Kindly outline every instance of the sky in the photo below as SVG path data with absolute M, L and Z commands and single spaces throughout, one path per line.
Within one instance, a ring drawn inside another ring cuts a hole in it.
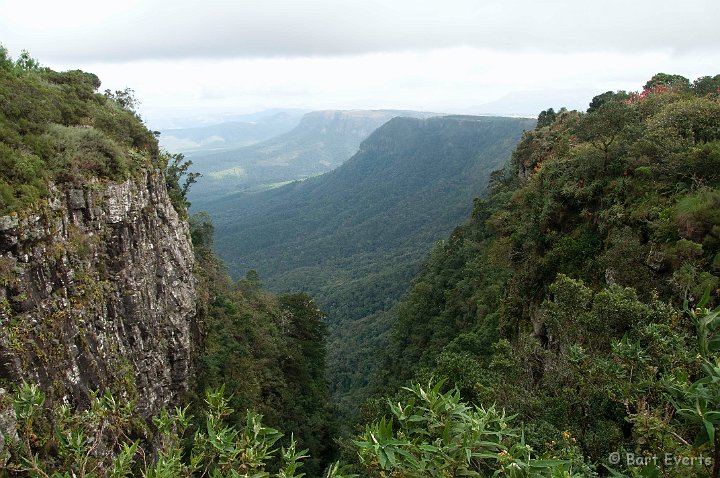
M 226 116 L 275 108 L 328 109 L 406 109 L 441 112 L 533 115 L 547 107 L 585 108 L 593 95 L 609 90 L 638 90 L 655 72 L 679 73 L 689 78 L 720 73 L 720 34 L 716 26 L 720 15 L 719 0 L 503 0 L 360 0 L 172 0 L 50 0 L 0 0 L 0 42 L 16 57 L 23 48 L 44 65 L 57 70 L 80 69 L 98 74 L 105 89 L 133 88 L 140 103 L 140 113 L 152 129 L 216 122 Z

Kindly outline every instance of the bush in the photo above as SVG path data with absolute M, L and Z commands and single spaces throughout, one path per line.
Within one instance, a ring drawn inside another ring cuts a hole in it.
M 3 185 L 0 196 L 0 215 L 35 204 L 37 199 L 47 194 L 47 181 L 81 183 L 93 178 L 120 180 L 144 170 L 162 168 L 157 141 L 131 108 L 133 97 L 121 97 L 122 101 L 96 93 L 101 81 L 95 75 L 77 70 L 59 73 L 42 67 L 24 51 L 17 63 L 12 61 L 3 48 L 0 52 L 0 158 L 0 181 Z
M 55 407 L 50 416 L 46 416 L 45 397 L 35 385 L 22 384 L 13 402 L 17 420 L 17 437 L 8 439 L 11 456 L 6 468 L 11 472 L 33 477 L 72 476 L 80 478 L 104 476 L 117 478 L 132 476 L 173 478 L 199 476 L 227 477 L 284 478 L 302 477 L 300 470 L 306 451 L 298 451 L 292 437 L 278 450 L 277 444 L 283 435 L 277 430 L 263 426 L 261 415 L 248 411 L 241 427 L 230 426 L 225 421 L 233 412 L 222 389 L 206 392 L 204 417 L 197 420 L 187 414 L 187 409 L 176 408 L 173 412 L 164 411 L 148 425 L 137 420 L 132 402 L 118 400 L 108 393 L 95 395 L 88 410 L 73 412 L 67 404 Z M 328 472 L 327 477 L 342 478 L 343 469 L 336 464 Z M 150 442 L 154 443 L 155 453 L 148 455 Z
M 532 449 L 526 445 L 520 431 L 511 426 L 512 419 L 494 407 L 486 408 L 473 407 L 462 401 L 458 390 L 441 393 L 442 381 L 425 387 L 415 385 L 406 389 L 412 393 L 412 398 L 404 403 L 390 404 L 392 415 L 368 426 L 360 441 L 356 441 L 362 462 L 374 475 L 379 471 L 381 476 L 401 477 L 412 476 L 444 477 L 455 476 L 513 476 L 522 477 L 554 476 L 563 471 L 572 472 L 572 464 L 561 460 L 540 460 L 532 458 Z

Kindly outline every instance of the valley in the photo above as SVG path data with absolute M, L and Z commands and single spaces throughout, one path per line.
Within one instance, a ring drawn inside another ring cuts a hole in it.
M 311 294 L 326 314 L 329 330 L 329 374 L 335 398 L 343 404 L 343 411 L 350 414 L 362 400 L 354 394 L 362 392 L 376 364 L 377 352 L 385 347 L 391 319 L 390 311 L 409 285 L 432 245 L 445 237 L 469 212 L 474 198 L 484 195 L 491 172 L 502 167 L 524 130 L 534 128 L 535 120 L 485 117 L 445 116 L 426 120 L 400 117 L 393 119 L 375 131 L 361 144 L 357 153 L 332 172 L 261 193 L 231 195 L 206 206 L 215 226 L 215 249 L 235 277 L 242 277 L 251 269 L 255 269 L 266 287 L 277 292 L 300 291 Z

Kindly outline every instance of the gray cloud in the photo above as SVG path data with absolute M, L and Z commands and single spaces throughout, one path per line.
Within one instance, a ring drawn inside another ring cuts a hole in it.
M 556 52 L 609 51 L 629 53 L 655 50 L 690 51 L 716 51 L 720 46 L 717 24 L 720 13 L 720 3 L 716 0 L 687 0 L 681 4 L 675 1 L 652 0 L 624 1 L 450 0 L 428 2 L 420 0 L 317 0 L 313 1 L 265 0 L 224 1 L 220 0 L 132 1 L 100 4 L 87 1 L 83 4 L 32 0 L 1 4 L 4 13 L 0 19 L 0 41 L 15 51 L 23 47 L 42 60 L 63 62 L 84 61 L 127 61 L 148 59 L 329 56 L 405 50 L 421 50 L 465 45 L 503 51 L 536 50 Z M 27 11 L 32 11 L 32 21 L 26 21 Z

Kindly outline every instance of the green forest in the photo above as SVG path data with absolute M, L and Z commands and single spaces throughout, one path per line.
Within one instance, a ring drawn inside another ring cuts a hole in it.
M 64 477 L 397 477 L 570 477 L 603 476 L 652 477 L 720 477 L 720 75 L 691 80 L 672 74 L 656 74 L 637 92 L 606 92 L 591 99 L 587 112 L 546 109 L 490 179 L 486 195 L 473 201 L 468 219 L 434 247 L 396 307 L 387 312 L 391 330 L 385 347 L 374 351 L 381 365 L 368 379 L 367 395 L 352 422 L 339 420 L 327 378 L 328 334 L 325 313 L 308 293 L 273 294 L 265 290 L 255 270 L 235 281 L 215 254 L 214 225 L 207 214 L 187 215 L 187 192 L 194 179 L 190 162 L 159 150 L 156 136 L 141 123 L 131 90 L 99 93 L 100 79 L 82 71 L 56 73 L 24 54 L 14 61 L 3 48 L 0 60 L 0 215 L 19 215 L 41 207 L 51 185 L 80 184 L 89 178 L 111 181 L 130 179 L 148 168 L 163 170 L 174 207 L 189 223 L 194 251 L 199 325 L 195 347 L 193 387 L 183 400 L 148 420 L 137 414 L 133 401 L 117 399 L 110 390 L 98 390 L 86 408 L 55 401 L 34 383 L 1 384 L 9 390 L 0 397 L 13 413 L 15 433 L 2 443 L 0 476 Z M 356 349 L 372 343 L 368 337 L 354 342 Z M 9 281 L 13 270 L 0 270 L 0 279 Z

